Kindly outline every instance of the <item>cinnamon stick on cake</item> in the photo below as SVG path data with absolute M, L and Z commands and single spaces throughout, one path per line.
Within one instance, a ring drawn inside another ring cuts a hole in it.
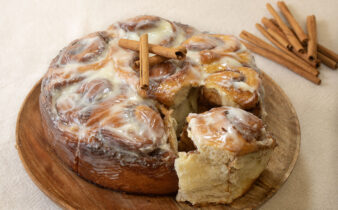
M 139 50 L 140 64 L 140 88 L 144 90 L 148 89 L 149 85 L 149 55 L 148 38 L 148 34 L 142 34 L 140 38 Z
M 167 58 L 162 56 L 157 55 L 149 57 L 149 67 L 151 67 L 155 65 L 163 62 L 169 59 Z M 134 65 L 134 68 L 135 70 L 139 70 L 140 64 L 140 60 L 136 60 L 133 65 Z
M 181 60 L 185 59 L 186 51 L 187 50 L 183 47 L 175 48 L 170 48 L 158 45 L 150 44 L 149 45 L 149 52 L 168 58 L 176 59 Z M 118 45 L 119 43 L 119 46 L 124 48 L 129 49 L 136 51 L 140 50 L 139 49 L 139 44 L 141 44 L 137 41 L 125 39 L 120 39 Z

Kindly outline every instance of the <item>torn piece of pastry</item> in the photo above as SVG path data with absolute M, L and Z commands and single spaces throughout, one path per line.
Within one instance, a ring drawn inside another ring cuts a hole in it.
M 262 121 L 254 115 L 241 109 L 229 107 L 219 107 L 200 114 L 190 114 L 187 119 L 188 121 L 188 135 L 196 147 L 196 150 L 185 152 L 179 152 L 179 157 L 175 161 L 175 167 L 179 180 L 179 190 L 176 199 L 179 201 L 188 201 L 193 204 L 220 203 L 230 203 L 235 199 L 244 194 L 265 168 L 269 160 L 270 155 L 274 148 L 275 142 L 266 131 Z

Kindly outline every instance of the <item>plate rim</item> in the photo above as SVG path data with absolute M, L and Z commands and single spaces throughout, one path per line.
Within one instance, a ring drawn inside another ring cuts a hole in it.
M 61 199 L 57 199 L 57 197 L 51 192 L 46 189 L 45 188 L 39 181 L 32 172 L 30 168 L 26 162 L 26 159 L 24 159 L 21 149 L 21 146 L 19 136 L 19 125 L 24 107 L 30 97 L 35 89 L 41 84 L 42 80 L 42 78 L 40 78 L 34 85 L 30 90 L 26 96 L 20 107 L 20 109 L 17 116 L 15 134 L 16 141 L 16 145 L 15 146 L 18 152 L 22 165 L 23 165 L 26 172 L 29 176 L 35 185 L 50 199 L 57 205 L 62 208 L 71 209 L 76 209 Z

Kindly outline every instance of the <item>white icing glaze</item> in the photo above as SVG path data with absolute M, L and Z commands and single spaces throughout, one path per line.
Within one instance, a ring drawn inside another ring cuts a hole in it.
M 59 69 L 55 69 L 53 73 L 60 72 L 61 75 L 69 74 L 70 78 L 82 77 L 80 81 L 51 90 L 52 102 L 52 111 L 56 117 L 53 120 L 58 123 L 60 128 L 76 135 L 83 141 L 89 141 L 90 137 L 94 137 L 101 128 L 115 134 L 124 139 L 125 143 L 136 144 L 144 143 L 138 150 L 145 153 L 160 148 L 164 150 L 169 150 L 168 135 L 163 128 L 158 129 L 154 124 L 155 122 L 145 116 L 146 121 L 142 122 L 135 118 L 135 107 L 141 105 L 150 107 L 155 112 L 159 112 L 155 107 L 155 101 L 151 99 L 144 99 L 139 96 L 137 92 L 137 87 L 139 80 L 138 74 L 132 69 L 130 65 L 136 53 L 130 50 L 124 49 L 118 46 L 118 39 L 123 38 L 135 40 L 139 40 L 139 36 L 143 33 L 149 33 L 149 42 L 153 44 L 158 44 L 165 40 L 173 39 L 167 44 L 170 46 L 178 46 L 189 37 L 182 28 L 175 24 L 161 18 L 153 27 L 135 31 L 126 31 L 115 24 L 114 37 L 107 45 L 106 49 L 95 60 L 89 63 L 82 63 L 74 61 L 68 62 Z M 203 71 L 200 55 L 200 51 L 188 50 L 187 55 L 187 60 L 193 64 L 189 66 L 189 72 L 192 73 L 194 80 L 191 82 L 199 86 L 204 85 L 204 80 L 211 74 Z M 99 121 L 92 125 L 88 125 L 88 122 L 81 122 L 76 117 L 65 124 L 61 118 L 67 117 L 67 114 L 78 113 L 89 113 L 100 108 L 104 102 L 114 101 L 118 101 L 113 103 L 101 112 L 108 112 L 99 118 Z M 225 54 L 217 62 L 221 65 L 226 66 L 242 66 L 236 53 L 247 51 L 241 44 L 235 52 L 229 52 Z M 209 37 L 208 39 L 216 46 L 215 51 L 223 51 L 238 45 L 238 41 L 234 38 L 229 39 L 229 42 L 223 42 Z M 235 82 L 227 81 L 226 78 L 222 81 L 222 85 L 228 87 L 233 86 L 240 90 L 253 92 L 255 90 L 244 82 Z M 83 46 L 79 51 L 83 50 L 99 40 L 97 36 L 81 39 L 80 41 Z M 229 124 L 225 126 L 228 131 L 226 136 L 222 137 L 225 142 L 228 135 L 236 138 L 236 133 Z M 221 122 L 225 116 L 215 116 L 212 118 L 208 118 L 206 113 L 206 118 L 207 123 Z M 121 119 L 124 125 L 115 126 L 110 122 L 112 115 Z M 96 81 L 96 86 L 88 86 L 85 93 L 78 92 L 84 84 L 89 84 L 93 81 Z M 83 71 L 78 70 L 81 68 L 96 63 L 104 63 L 96 70 L 94 66 Z M 66 79 L 59 77 L 54 77 L 47 81 L 51 84 L 61 82 Z M 176 66 L 176 73 L 182 70 L 180 62 L 173 62 Z M 90 96 L 93 92 L 96 94 L 94 98 L 89 100 Z M 62 56 L 55 62 L 60 65 Z M 107 81 L 111 86 L 104 87 L 106 83 L 102 81 Z M 197 126 L 193 119 L 190 123 L 193 126 Z M 89 53 L 83 56 L 91 56 L 94 54 Z M 212 133 L 204 138 L 212 137 Z M 197 34 L 201 32 L 196 31 L 192 34 Z M 95 93 L 98 88 L 101 92 Z M 57 109 L 58 106 L 63 108 L 60 110 Z M 119 98 L 122 94 L 125 98 Z M 222 100 L 227 97 L 225 94 Z M 230 104 L 236 107 L 237 104 Z M 129 155 L 135 155 L 135 152 Z
M 128 31 L 121 29 L 118 30 L 120 37 L 126 39 L 134 40 L 138 41 L 140 37 L 140 35 L 144 33 L 148 33 L 148 37 L 149 43 L 154 44 L 160 44 L 162 41 L 170 38 L 174 32 L 172 26 L 167 20 L 162 19 L 157 22 L 156 23 L 156 27 L 152 27 L 148 29 L 138 30 L 136 32 Z M 183 35 L 183 34 L 181 36 L 185 37 Z
M 235 67 L 239 67 L 243 66 L 239 61 L 234 58 L 225 56 L 221 58 L 219 62 L 221 64 L 226 64 L 228 66 Z
M 230 107 L 219 107 L 203 113 L 199 114 L 191 114 L 187 117 L 190 119 L 188 126 L 188 135 L 193 141 L 198 150 L 202 150 L 206 147 L 210 146 L 222 149 L 226 149 L 233 152 L 237 152 L 242 151 L 245 144 L 248 144 L 249 139 L 245 139 L 245 136 L 253 135 L 244 129 L 238 130 L 238 124 L 246 125 L 250 128 L 251 132 L 255 133 L 262 132 L 262 138 L 265 138 L 265 128 L 260 126 L 263 124 L 258 125 L 259 119 L 250 113 L 238 108 Z M 258 123 L 251 123 L 256 121 Z
M 200 55 L 199 51 L 194 51 L 188 50 L 187 54 L 186 55 L 187 59 L 189 59 L 196 64 L 200 64 Z
M 248 91 L 253 93 L 255 90 L 255 88 L 251 86 L 250 87 L 247 83 L 240 81 L 242 82 L 233 82 L 233 86 L 237 89 L 239 89 L 243 91 Z

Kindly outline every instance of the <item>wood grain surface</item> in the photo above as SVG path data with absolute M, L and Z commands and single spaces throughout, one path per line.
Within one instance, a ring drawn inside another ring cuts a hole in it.
M 18 116 L 16 128 L 16 140 L 18 152 L 24 166 L 27 172 L 35 183 L 45 194 L 62 207 L 68 209 L 145 209 L 149 210 L 154 209 L 194 209 L 194 207 L 186 203 L 179 203 L 175 201 L 175 195 L 169 196 L 145 196 L 128 194 L 114 191 L 100 187 L 83 179 L 66 167 L 62 163 L 46 143 L 41 124 L 41 118 L 39 110 L 38 100 L 40 93 L 40 89 L 41 81 L 39 81 L 27 96 L 22 106 Z M 267 167 L 245 195 L 237 199 L 230 205 L 212 205 L 200 207 L 202 209 L 256 209 L 273 196 L 286 180 L 293 169 L 299 153 L 300 139 L 300 129 L 297 116 L 288 98 L 277 84 L 273 82 L 271 78 L 263 73 L 263 84 L 265 88 L 265 101 L 266 111 L 268 115 L 266 121 L 269 130 L 276 139 L 278 144 Z

